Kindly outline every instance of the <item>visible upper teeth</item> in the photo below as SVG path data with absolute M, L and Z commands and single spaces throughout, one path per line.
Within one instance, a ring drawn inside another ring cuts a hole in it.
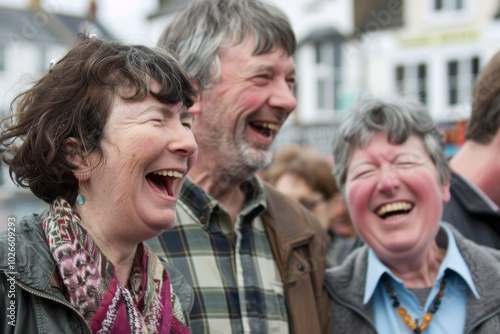
M 278 132 L 280 128 L 280 126 L 276 124 L 272 123 L 264 122 L 254 122 L 255 125 L 265 128 L 267 128 L 275 132 Z
M 179 172 L 171 170 L 161 170 L 153 172 L 153 173 L 158 175 L 171 177 L 178 178 L 182 178 L 183 176 L 183 174 Z
M 382 206 L 377 212 L 377 214 L 381 216 L 389 212 L 400 211 L 407 211 L 411 209 L 412 207 L 413 206 L 409 203 L 405 202 L 395 202 L 397 203 L 392 203 Z

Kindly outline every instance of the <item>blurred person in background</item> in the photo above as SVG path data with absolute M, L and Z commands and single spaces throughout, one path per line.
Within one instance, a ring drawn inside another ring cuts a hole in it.
M 353 222 L 365 245 L 357 249 L 341 265 L 327 270 L 325 283 L 332 298 L 333 333 L 497 333 L 500 326 L 500 251 L 478 245 L 463 237 L 453 226 L 441 221 L 443 203 L 449 200 L 450 172 L 444 152 L 444 143 L 427 110 L 418 102 L 398 99 L 394 100 L 365 99 L 351 110 L 341 124 L 334 140 L 333 151 L 337 184 L 345 196 Z
M 81 35 L 79 42 L 39 80 L 29 89 L 18 96 L 12 105 L 15 114 L 1 122 L 0 145 L 7 147 L 2 159 L 9 165 L 12 178 L 19 186 L 29 187 L 36 196 L 49 204 L 42 214 L 29 215 L 0 233 L 0 333 L 189 333 L 186 316 L 193 291 L 187 287 L 180 293 L 191 297 L 182 302 L 171 290 L 171 277 L 158 258 L 143 242 L 174 226 L 177 196 L 184 178 L 195 162 L 197 147 L 191 128 L 192 116 L 188 111 L 197 94 L 185 71 L 171 54 L 161 49 L 155 50 L 142 46 L 128 46 Z M 15 263 L 9 263 L 8 254 L 15 256 Z M 14 313 L 5 311 L 14 304 Z M 15 243 L 11 239 L 11 231 L 15 231 Z
M 191 330 L 196 333 L 328 333 L 330 326 L 330 305 L 323 285 L 328 237 L 311 213 L 258 178 L 256 173 L 270 162 L 270 148 L 278 131 L 296 106 L 294 93 L 296 39 L 287 16 L 276 7 L 258 0 L 201 0 L 192 2 L 181 11 L 174 14 L 161 36 L 158 45 L 175 50 L 200 90 L 200 96 L 190 110 L 194 115 L 193 131 L 199 147 L 198 161 L 181 189 L 177 227 L 148 242 L 158 254 L 181 272 L 195 291 L 194 305 L 190 315 Z
M 452 199 L 444 206 L 443 219 L 453 225 L 466 237 L 480 244 L 500 250 L 500 183 L 499 179 L 500 171 L 500 78 L 500 53 L 497 53 L 484 68 L 479 75 L 474 86 L 471 115 L 466 130 L 466 141 L 455 156 L 450 161 L 450 166 L 452 171 L 450 193 Z
M 306 208 L 312 212 L 329 235 L 331 239 L 328 249 L 327 266 L 331 267 L 341 263 L 346 256 L 357 246 L 356 239 L 356 233 L 351 223 L 348 210 L 336 185 L 332 168 L 332 164 L 312 148 L 302 145 L 289 145 L 278 150 L 271 164 L 266 170 L 265 179 L 286 195 L 302 204 Z

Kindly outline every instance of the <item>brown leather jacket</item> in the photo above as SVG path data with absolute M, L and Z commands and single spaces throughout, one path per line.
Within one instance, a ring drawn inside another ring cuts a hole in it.
M 326 255 L 328 240 L 328 236 L 313 216 L 298 203 L 289 199 L 270 186 L 265 184 L 268 201 L 268 210 L 262 217 L 282 280 L 285 286 L 285 293 L 292 325 L 292 333 L 301 334 L 315 334 L 330 333 L 332 324 L 331 313 L 331 307 L 328 295 L 323 284 L 326 266 Z

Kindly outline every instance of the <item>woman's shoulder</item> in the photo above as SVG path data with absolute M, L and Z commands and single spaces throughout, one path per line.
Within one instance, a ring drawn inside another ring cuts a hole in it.
M 32 213 L 27 215 L 20 219 L 18 219 L 13 216 L 7 218 L 7 224 L 4 228 L 0 229 L 0 243 L 6 242 L 9 238 L 16 237 L 16 241 L 30 233 L 40 231 L 41 233 L 41 228 L 40 224 L 41 220 L 41 215 L 36 213 Z
M 34 253 L 36 257 L 44 255 L 43 249 L 45 244 L 40 222 L 41 220 L 41 215 L 35 214 L 31 214 L 24 217 L 18 221 L 14 218 L 8 221 L 7 226 L 0 230 L 0 271 L 9 271 L 9 269 L 14 263 L 17 271 L 28 266 L 33 261 L 28 261 L 27 257 Z
M 455 239 L 457 245 L 462 255 L 466 260 L 470 258 L 470 260 L 476 263 L 481 260 L 487 262 L 488 267 L 493 262 L 500 262 L 500 250 L 499 250 L 479 244 L 469 239 L 464 236 L 452 225 L 448 223 L 442 223 L 445 225 L 451 230 Z
M 363 280 L 366 274 L 368 251 L 367 245 L 364 245 L 353 250 L 344 260 L 340 265 L 332 267 L 326 270 L 325 279 L 325 283 L 332 286 L 336 289 L 346 289 L 350 284 L 359 283 L 358 280 Z

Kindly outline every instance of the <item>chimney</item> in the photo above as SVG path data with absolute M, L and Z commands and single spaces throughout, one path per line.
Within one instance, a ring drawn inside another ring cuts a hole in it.
M 88 12 L 88 19 L 91 20 L 95 20 L 96 18 L 97 9 L 97 5 L 96 0 L 90 0 Z M 31 0 L 33 1 L 35 0 Z
M 30 0 L 29 5 L 28 3 L 28 8 L 30 9 L 37 10 L 35 9 L 39 9 L 41 8 L 40 1 L 41 0 Z

